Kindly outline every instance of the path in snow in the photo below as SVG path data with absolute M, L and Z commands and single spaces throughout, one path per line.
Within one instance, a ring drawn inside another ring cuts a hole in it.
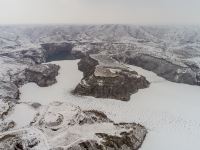
M 109 99 L 98 99 L 91 97 L 82 97 L 74 96 L 70 93 L 80 81 L 82 77 L 82 73 L 77 68 L 77 60 L 65 60 L 67 61 L 52 62 L 61 66 L 60 74 L 57 78 L 58 83 L 49 87 L 42 88 L 33 83 L 29 83 L 25 85 L 20 89 L 21 95 L 21 102 L 38 102 L 45 105 L 53 101 L 62 101 L 71 103 L 79 106 L 84 109 L 96 109 L 104 112 L 113 120 L 117 122 L 137 122 L 142 124 L 147 127 L 149 132 L 141 150 L 183 150 L 200 149 L 200 116 L 199 118 L 200 110 L 199 108 L 200 104 L 200 87 L 174 83 L 167 81 L 151 72 L 145 70 L 138 67 L 130 66 L 129 67 L 135 70 L 140 74 L 144 75 L 151 83 L 149 88 L 141 90 L 137 93 L 132 95 L 131 100 L 127 102 Z M 26 108 L 24 111 L 28 111 Z

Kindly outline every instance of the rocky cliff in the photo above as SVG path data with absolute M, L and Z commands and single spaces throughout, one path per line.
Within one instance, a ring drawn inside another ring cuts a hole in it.
M 144 54 L 140 54 L 129 56 L 125 57 L 125 62 L 129 64 L 141 67 L 147 70 L 155 72 L 158 75 L 170 81 L 179 83 L 183 83 L 193 85 L 200 85 L 199 75 L 200 71 L 200 68 L 196 69 L 196 70 L 189 66 L 184 64 L 176 64 L 169 60 L 157 57 L 150 55 Z
M 130 99 L 131 94 L 135 93 L 136 92 L 140 89 L 148 87 L 150 83 L 146 80 L 146 78 L 142 76 L 137 74 L 137 72 L 129 70 L 129 69 L 124 66 L 119 64 L 109 57 L 97 55 L 93 56 L 87 56 L 82 59 L 81 60 L 78 64 L 78 66 L 79 70 L 83 71 L 84 76 L 80 83 L 81 84 L 78 84 L 74 91 L 75 94 L 90 96 L 93 96 L 97 98 L 109 98 L 122 100 L 126 101 Z

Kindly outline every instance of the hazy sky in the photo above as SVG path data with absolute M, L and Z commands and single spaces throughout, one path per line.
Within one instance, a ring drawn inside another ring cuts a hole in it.
M 35 23 L 33 24 L 42 23 L 65 23 L 74 24 L 78 23 L 85 24 L 111 23 L 128 24 L 200 24 L 200 0 L 0 0 L 0 24 L 21 23 L 19 24 L 30 23 Z

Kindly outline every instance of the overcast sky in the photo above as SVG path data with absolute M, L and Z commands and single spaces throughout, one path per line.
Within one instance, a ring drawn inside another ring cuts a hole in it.
M 27 23 L 32 24 L 54 23 L 83 24 L 101 24 L 105 23 L 132 24 L 200 24 L 200 0 L 0 0 L 0 24 L 8 24 L 12 23 L 16 24 L 23 24 Z

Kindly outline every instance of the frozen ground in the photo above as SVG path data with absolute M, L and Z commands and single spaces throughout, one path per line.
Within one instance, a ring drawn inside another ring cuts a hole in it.
M 149 132 L 141 150 L 195 150 L 200 149 L 200 116 L 199 118 L 200 110 L 199 108 L 200 104 L 200 87 L 174 83 L 165 80 L 157 76 L 153 73 L 137 67 L 130 66 L 131 68 L 136 70 L 139 74 L 146 76 L 151 83 L 150 88 L 142 90 L 132 96 L 130 102 L 125 102 L 108 99 L 98 99 L 91 97 L 79 97 L 71 95 L 71 90 L 75 88 L 75 87 L 82 77 L 82 73 L 77 70 L 77 60 L 65 60 L 67 61 L 52 62 L 61 65 L 60 75 L 57 77 L 58 83 L 52 86 L 43 88 L 39 87 L 35 84 L 31 83 L 25 85 L 20 89 L 21 95 L 21 102 L 38 102 L 45 105 L 53 101 L 63 101 L 78 105 L 82 108 L 87 109 L 96 109 L 104 112 L 113 120 L 117 122 L 137 122 L 146 126 Z M 33 115 L 35 110 L 29 110 L 27 105 L 26 109 L 19 108 L 21 107 L 25 107 L 25 104 L 20 104 L 21 106 L 16 108 L 15 120 L 20 123 L 19 119 L 16 115 L 19 114 L 21 119 L 22 120 L 26 120 L 25 117 L 30 119 Z M 25 121 L 17 126 L 19 127 L 27 125 Z

